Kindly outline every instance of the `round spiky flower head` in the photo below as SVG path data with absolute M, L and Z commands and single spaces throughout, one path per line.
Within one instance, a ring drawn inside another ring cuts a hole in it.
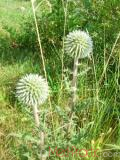
M 17 84 L 16 89 L 16 96 L 18 99 L 20 101 L 25 104 L 29 106 L 40 105 L 44 103 L 48 96 L 49 92 L 48 85 L 45 79 L 40 76 L 36 74 L 29 74 L 27 75 L 22 77 Z
M 93 44 L 92 40 L 88 33 L 85 32 L 80 30 L 76 30 L 74 31 L 69 33 L 66 38 L 65 41 L 65 49 L 66 53 L 70 55 L 71 57 L 75 57 L 82 58 L 89 57 L 91 52 L 92 52 Z

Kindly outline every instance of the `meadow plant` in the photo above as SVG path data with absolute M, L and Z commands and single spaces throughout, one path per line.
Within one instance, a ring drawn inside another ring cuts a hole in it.
M 84 59 L 82 58 L 90 57 L 90 56 L 92 52 L 93 47 L 93 43 L 91 38 L 88 33 L 85 32 L 80 30 L 76 30 L 72 32 L 71 32 L 67 35 L 64 44 L 65 42 L 65 51 L 70 57 L 74 58 L 73 76 L 72 83 L 72 94 L 73 92 L 72 101 L 72 108 L 75 105 L 76 101 L 76 96 L 77 84 L 78 68 L 79 63 L 79 59 Z
M 48 85 L 44 79 L 40 76 L 36 74 L 31 74 L 27 75 L 22 78 L 21 78 L 17 84 L 16 91 L 16 95 L 20 101 L 21 101 L 25 104 L 29 106 L 38 106 L 44 103 L 48 96 Z
M 38 107 L 45 102 L 49 94 L 48 84 L 47 83 L 45 79 L 40 76 L 36 74 L 31 74 L 27 75 L 21 78 L 17 84 L 16 89 L 16 96 L 18 99 L 20 101 L 28 106 L 32 106 L 36 125 L 39 129 L 40 126 L 39 115 Z M 40 147 L 42 151 L 44 147 L 44 133 L 45 132 L 41 131 L 40 136 L 41 141 L 40 142 L 41 147 Z

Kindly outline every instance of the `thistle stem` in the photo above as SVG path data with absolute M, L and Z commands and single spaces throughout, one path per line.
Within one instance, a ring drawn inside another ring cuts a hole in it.
M 39 114 L 38 109 L 36 105 L 34 105 L 33 108 L 33 112 L 35 120 L 36 127 L 39 127 L 40 124 L 39 119 Z
M 40 127 L 39 114 L 39 112 L 36 104 L 35 106 L 34 104 L 33 108 L 33 112 L 36 126 L 38 129 Z M 40 140 L 40 148 L 42 152 L 44 149 L 44 145 L 45 135 L 43 131 L 42 130 L 39 134 Z M 43 155 L 41 155 L 41 160 L 45 160 L 47 158 Z
M 77 98 L 76 94 L 77 86 L 77 81 L 78 67 L 78 58 L 77 55 L 74 59 L 74 63 L 73 72 L 72 87 L 72 107 L 74 107 L 76 102 L 76 96 Z
M 71 128 L 71 127 L 73 116 L 74 113 L 72 111 L 75 106 L 77 97 L 76 91 L 77 89 L 77 81 L 78 67 L 78 62 L 79 58 L 76 56 L 74 59 L 73 73 L 72 86 L 71 85 L 72 89 L 72 98 L 71 105 L 70 120 L 70 124 L 68 126 L 68 134 L 70 132 Z

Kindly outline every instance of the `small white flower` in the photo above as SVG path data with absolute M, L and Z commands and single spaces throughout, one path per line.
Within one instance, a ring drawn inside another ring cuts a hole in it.
M 40 105 L 44 103 L 48 96 L 49 92 L 48 85 L 45 79 L 40 76 L 36 74 L 31 74 L 24 76 L 21 78 L 17 84 L 16 89 L 16 96 L 18 99 L 20 101 L 25 104 L 29 106 Z
M 66 53 L 70 55 L 71 57 L 75 57 L 78 56 L 76 57 L 81 58 L 90 57 L 90 53 L 92 52 L 93 47 L 93 43 L 91 38 L 88 33 L 85 32 L 80 30 L 76 30 L 74 31 L 69 33 L 66 38 L 65 41 L 65 49 Z

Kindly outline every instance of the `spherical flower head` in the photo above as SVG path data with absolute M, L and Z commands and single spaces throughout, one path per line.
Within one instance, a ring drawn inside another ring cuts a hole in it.
M 17 84 L 16 89 L 16 96 L 18 99 L 20 101 L 25 104 L 29 106 L 40 105 L 44 103 L 48 96 L 49 92 L 49 88 L 47 83 L 46 80 L 37 74 L 29 74 L 27 75 L 22 77 Z
M 85 32 L 80 30 L 76 30 L 74 31 L 69 33 L 65 39 L 65 52 L 71 56 L 72 57 L 77 57 L 81 59 L 86 57 L 90 57 L 90 55 L 92 52 L 93 47 L 93 43 L 91 38 L 88 33 Z

